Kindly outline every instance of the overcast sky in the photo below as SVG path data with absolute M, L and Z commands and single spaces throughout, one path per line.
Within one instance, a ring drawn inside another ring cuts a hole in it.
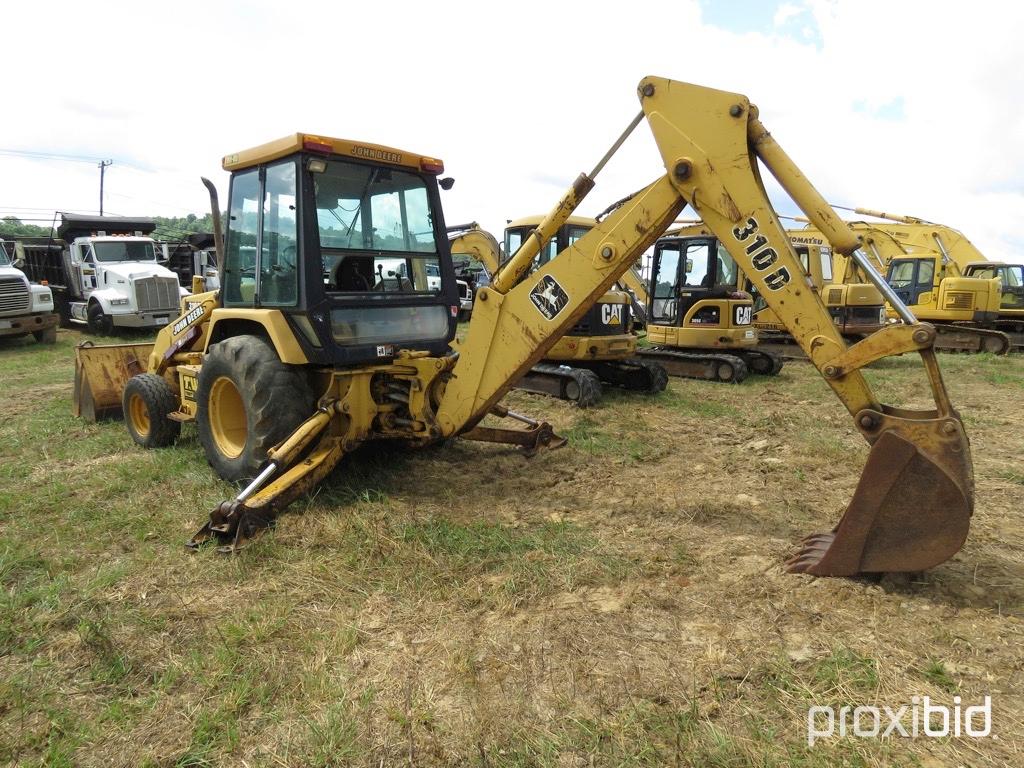
M 1010 2 L 912 2 L 865 0 L 556 2 L 280 2 L 63 2 L 6 4 L 2 13 L 3 109 L 0 149 L 114 160 L 106 175 L 106 211 L 123 215 L 204 213 L 209 206 L 198 176 L 207 174 L 227 196 L 227 175 L 219 167 L 221 155 L 297 131 L 365 140 L 441 157 L 457 185 L 444 198 L 448 223 L 476 220 L 499 235 L 506 219 L 548 210 L 579 172 L 590 169 L 639 109 L 634 87 L 648 73 L 743 93 L 759 106 L 764 123 L 831 203 L 912 214 L 960 228 L 990 258 L 1024 258 L 1024 113 L 1024 9 Z M 94 163 L 29 158 L 0 151 L 0 214 L 49 219 L 54 210 L 95 211 L 100 173 Z M 643 125 L 603 174 L 579 213 L 591 215 L 664 172 L 648 131 Z M 783 215 L 796 209 L 775 187 L 772 200 Z

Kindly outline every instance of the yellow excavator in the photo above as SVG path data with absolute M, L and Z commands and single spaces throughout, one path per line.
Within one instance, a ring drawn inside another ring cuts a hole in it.
M 1003 317 L 1000 305 L 1002 300 L 1001 282 L 996 275 L 985 277 L 983 270 L 967 275 L 965 268 L 970 264 L 984 265 L 984 258 L 962 234 L 947 227 L 911 217 L 896 215 L 865 208 L 854 208 L 855 213 L 890 220 L 885 222 L 847 221 L 851 231 L 861 238 L 863 250 L 883 273 L 894 292 L 915 315 L 933 324 L 938 332 L 936 348 L 941 350 L 1005 354 L 1011 349 L 1012 341 L 1006 330 L 1014 330 L 1017 323 L 1024 321 L 1023 312 L 1014 317 L 1011 309 Z M 860 267 L 839 255 L 836 259 L 836 269 L 857 272 Z M 807 236 L 821 236 L 811 227 L 798 231 Z M 890 315 L 895 318 L 897 310 L 890 308 Z
M 759 334 L 753 326 L 754 304 L 751 294 L 739 288 L 739 269 L 728 250 L 707 230 L 685 227 L 661 236 L 654 246 L 651 264 L 651 292 L 634 268 L 623 274 L 622 283 L 644 307 L 647 337 L 651 345 L 638 351 L 644 359 L 660 362 L 672 375 L 737 383 L 745 379 L 748 373 L 776 376 L 783 368 L 783 358 L 776 353 L 759 347 Z
M 608 384 L 628 390 L 651 394 L 664 391 L 669 376 L 660 364 L 636 358 L 637 337 L 633 331 L 629 297 L 625 292 L 611 290 L 600 297 L 581 319 L 547 353 L 544 360 L 534 366 L 514 384 L 515 388 L 571 401 L 579 407 L 589 407 L 599 402 L 603 393 L 603 385 Z M 452 254 L 468 254 L 483 264 L 493 279 L 502 271 L 501 249 L 494 237 L 477 226 L 468 227 L 451 240 Z M 530 269 L 534 271 L 547 263 L 593 227 L 595 220 L 571 215 L 538 252 Z M 514 253 L 543 220 L 543 215 L 511 221 L 505 231 L 505 253 Z
M 76 410 L 95 413 L 121 404 L 132 439 L 147 448 L 170 444 L 184 423 L 194 423 L 206 457 L 222 479 L 246 483 L 236 497 L 219 504 L 190 542 L 194 547 L 215 539 L 227 553 L 236 551 L 366 440 L 391 440 L 415 448 L 453 436 L 511 443 L 532 451 L 560 443 L 549 426 L 508 411 L 500 402 L 508 388 L 556 344 L 690 204 L 751 279 L 853 417 L 854 426 L 872 448 L 848 510 L 833 530 L 807 537 L 787 566 L 791 571 L 834 576 L 867 572 L 920 571 L 944 562 L 963 546 L 973 508 L 973 469 L 965 429 L 946 392 L 933 348 L 935 331 L 909 315 L 855 345 L 846 344 L 817 293 L 807 290 L 800 264 L 759 179 L 759 160 L 842 254 L 860 245 L 768 133 L 746 96 L 649 76 L 637 86 L 641 111 L 589 174 L 581 174 L 489 286 L 479 289 L 465 341 L 454 341 L 458 304 L 439 193 L 441 160 L 391 147 L 299 133 L 224 157 L 222 166 L 231 173 L 226 237 L 217 222 L 220 288 L 185 297 L 181 318 L 160 332 L 151 348 L 92 346 L 76 350 Z M 646 120 L 666 168 L 653 182 L 625 198 L 598 224 L 547 264 L 531 273 L 535 257 L 595 185 L 595 178 L 628 135 Z M 860 369 L 883 356 L 918 352 L 935 406 L 917 411 L 885 405 L 874 396 Z M 505 429 L 484 421 L 491 415 L 523 421 L 526 429 Z
M 974 306 L 975 317 L 966 321 L 954 321 L 961 335 L 965 326 L 1006 334 L 1012 350 L 1024 347 L 1024 267 L 1019 264 L 988 261 L 966 236 L 953 228 L 915 217 L 888 213 L 864 208 L 854 208 L 855 213 L 886 219 L 892 223 L 869 224 L 873 229 L 882 231 L 895 240 L 912 257 L 926 252 L 937 268 L 930 270 L 940 277 L 936 302 L 946 310 L 961 309 L 968 299 L 956 290 L 973 293 L 970 301 Z M 984 338 L 979 343 L 970 336 L 965 337 L 983 350 L 1000 353 L 998 341 L 991 334 L 983 333 Z M 889 282 L 899 284 L 909 268 L 905 265 L 895 269 L 889 264 Z M 928 271 L 925 265 L 917 268 L 919 278 L 922 270 Z M 998 288 L 991 282 L 996 279 L 1000 280 Z M 969 282 L 956 283 L 956 277 Z M 923 307 L 918 313 L 924 315 Z

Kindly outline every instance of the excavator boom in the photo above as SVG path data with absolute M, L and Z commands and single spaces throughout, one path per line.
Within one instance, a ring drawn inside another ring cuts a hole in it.
M 668 173 L 630 197 L 567 250 L 524 280 L 526 269 L 539 247 L 528 240 L 503 268 L 498 280 L 478 298 L 479 324 L 475 317 L 437 416 L 444 432 L 453 433 L 483 417 L 504 393 L 506 384 L 543 356 L 551 337 L 562 334 L 596 297 L 624 275 L 637 258 L 677 217 L 688 203 L 728 249 L 845 406 L 872 450 L 854 500 L 834 531 L 810 536 L 788 565 L 791 570 L 823 575 L 850 575 L 862 572 L 920 570 L 943 562 L 961 548 L 973 509 L 973 474 L 968 441 L 959 416 L 950 404 L 933 350 L 935 330 L 925 324 L 892 325 L 848 348 L 817 294 L 802 281 L 800 263 L 761 182 L 756 159 L 764 163 L 819 230 L 828 232 L 837 248 L 852 253 L 859 243 L 768 133 L 750 102 L 740 95 L 652 77 L 642 81 L 638 90 L 644 116 L 652 129 Z M 882 357 L 917 351 L 921 356 L 936 408 L 916 411 L 880 404 L 860 372 L 863 367 Z M 592 176 L 582 175 L 539 228 L 538 242 L 564 222 L 594 184 Z M 528 338 L 529 344 L 492 343 L 515 338 Z

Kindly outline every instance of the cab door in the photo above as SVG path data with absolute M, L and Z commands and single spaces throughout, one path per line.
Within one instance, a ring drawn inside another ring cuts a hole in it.
M 890 263 L 886 279 L 898 297 L 909 307 L 931 302 L 934 278 L 934 261 L 930 259 L 894 259 Z

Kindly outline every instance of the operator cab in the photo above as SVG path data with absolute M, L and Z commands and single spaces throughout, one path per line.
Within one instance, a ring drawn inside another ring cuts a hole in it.
M 441 161 L 395 149 L 345 140 L 298 134 L 224 158 L 224 169 L 231 171 L 222 307 L 274 309 L 283 312 L 310 362 L 347 366 L 392 357 L 398 349 L 423 350 L 439 356 L 447 353 L 454 334 L 459 302 L 438 191 L 437 175 L 444 170 Z
M 648 314 L 650 324 L 678 327 L 688 320 L 695 325 L 722 325 L 721 308 L 718 303 L 711 303 L 698 309 L 687 319 L 688 314 L 693 307 L 704 300 L 731 298 L 737 289 L 737 266 L 727 249 L 715 237 L 662 237 L 655 245 L 650 282 L 651 287 Z M 749 324 L 749 303 L 745 310 L 746 317 L 733 319 L 738 324 Z
M 559 253 L 580 239 L 595 226 L 595 219 L 571 215 L 535 258 L 530 271 L 535 270 L 545 265 Z M 509 222 L 504 235 L 504 252 L 507 259 L 518 250 L 529 235 L 543 221 L 541 216 L 532 216 Z
M 932 293 L 936 268 L 936 260 L 929 258 L 895 258 L 889 264 L 886 281 L 903 303 L 909 306 L 914 306 L 922 303 L 921 296 Z
M 628 294 L 613 292 L 598 300 L 568 332 L 566 336 L 610 336 L 630 333 L 633 327 L 633 319 L 628 303 Z M 585 236 L 596 224 L 596 219 L 580 216 L 570 216 L 543 248 L 538 253 L 531 266 L 531 272 L 540 269 L 563 251 Z M 504 251 L 506 259 L 511 257 L 522 245 L 533 231 L 541 224 L 543 217 L 538 215 L 526 217 L 509 222 L 504 233 Z
M 968 263 L 964 271 L 966 277 L 986 279 L 999 278 L 1001 282 L 1001 309 L 1024 309 L 1024 265 L 995 262 Z

